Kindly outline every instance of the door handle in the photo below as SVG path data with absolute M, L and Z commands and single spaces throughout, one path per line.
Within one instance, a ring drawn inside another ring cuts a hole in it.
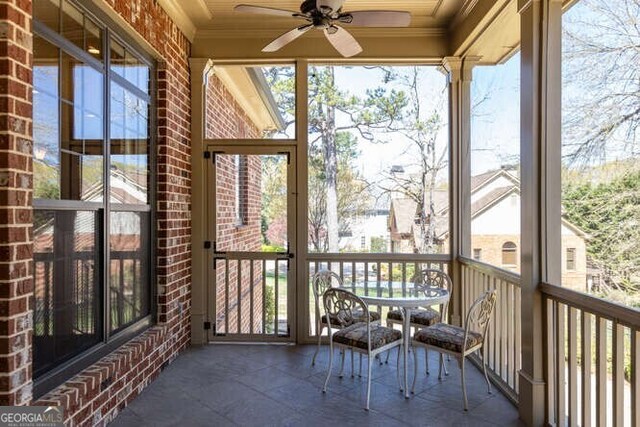
M 286 259 L 292 259 L 294 258 L 294 254 L 289 252 L 279 252 L 278 255 L 284 257 Z

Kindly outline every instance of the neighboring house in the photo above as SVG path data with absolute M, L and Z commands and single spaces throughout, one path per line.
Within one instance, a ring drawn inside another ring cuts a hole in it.
M 387 225 L 391 243 L 391 252 L 396 253 L 419 253 L 422 246 L 422 241 L 420 221 L 417 203 L 412 199 L 400 196 L 401 197 L 392 198 L 390 208 Z M 435 252 L 441 253 L 447 246 L 442 239 L 447 237 L 448 226 L 448 216 L 446 211 L 441 214 L 438 214 L 435 219 Z M 448 205 L 448 191 L 434 191 L 434 200 L 437 213 L 441 211 L 441 206 Z
M 347 232 L 340 233 L 340 248 L 342 252 L 389 252 L 389 239 L 387 221 L 389 211 L 385 209 L 369 209 L 364 214 L 354 218 Z
M 500 169 L 472 177 L 471 182 L 471 255 L 474 259 L 519 273 L 520 249 L 520 183 L 515 171 Z M 586 236 L 580 229 L 563 218 L 562 223 L 562 283 L 566 286 L 582 290 L 586 290 L 587 274 Z M 413 200 L 397 198 L 392 200 L 389 219 L 389 229 L 393 252 L 412 252 L 420 248 L 420 224 L 416 204 Z M 449 232 L 448 227 L 449 206 L 447 197 L 441 197 L 438 191 L 435 196 L 436 214 L 436 242 L 440 252 L 447 253 Z

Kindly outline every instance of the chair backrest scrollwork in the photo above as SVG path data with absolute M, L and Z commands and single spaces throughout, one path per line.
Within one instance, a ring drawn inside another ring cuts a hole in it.
M 452 280 L 446 272 L 436 269 L 424 269 L 419 271 L 414 275 L 413 279 L 415 290 L 415 292 L 420 292 L 428 295 L 430 288 L 435 288 L 446 289 L 451 297 L 451 295 L 453 288 Z M 448 302 L 441 305 L 441 320 L 446 322 L 448 313 Z
M 483 340 L 486 339 L 486 335 L 491 318 L 491 316 L 495 306 L 497 298 L 497 291 L 495 289 L 487 291 L 477 299 L 474 302 L 468 310 L 465 323 L 465 329 L 467 332 L 471 330 L 481 333 L 483 337 Z
M 347 290 L 338 288 L 328 288 L 323 295 L 323 303 L 325 312 L 329 323 L 329 327 L 345 327 L 353 324 L 356 317 L 364 319 L 369 319 L 369 310 L 367 305 L 363 300 L 353 293 Z M 331 325 L 331 321 L 337 321 L 339 325 Z
M 329 270 L 320 270 L 313 275 L 311 281 L 315 304 L 316 320 L 318 322 L 321 316 L 320 311 L 320 299 L 326 290 L 333 287 L 342 287 L 343 282 L 339 275 Z

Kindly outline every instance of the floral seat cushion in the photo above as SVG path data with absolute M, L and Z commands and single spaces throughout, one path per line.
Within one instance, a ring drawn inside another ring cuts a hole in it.
M 428 326 L 434 325 L 440 321 L 440 313 L 432 308 L 426 308 L 428 309 L 412 310 L 411 313 L 410 323 Z M 387 315 L 387 319 L 398 321 L 400 322 L 403 321 L 403 313 L 401 309 L 397 309 L 395 310 L 390 310 Z
M 368 348 L 367 335 L 367 327 L 366 323 L 356 323 L 334 333 L 332 337 L 334 342 L 366 350 Z M 371 350 L 374 350 L 396 341 L 401 340 L 402 334 L 400 331 L 377 324 L 370 324 Z
M 366 320 L 362 311 L 358 311 L 353 314 L 353 321 L 347 322 L 347 326 L 352 324 L 361 322 L 365 322 Z M 369 314 L 371 322 L 379 321 L 381 317 L 380 314 L 374 311 L 370 311 Z M 331 327 L 340 327 L 341 323 L 337 317 L 337 316 L 333 315 L 330 320 L 331 320 Z M 325 313 L 321 318 L 321 324 L 328 324 L 327 320 L 327 316 Z
M 420 330 L 415 333 L 413 339 L 419 342 L 448 350 L 454 352 L 461 353 L 464 345 L 464 328 L 459 327 L 442 323 L 438 323 L 434 325 Z M 481 343 L 482 343 L 482 335 L 476 332 L 469 331 L 466 348 L 467 350 Z

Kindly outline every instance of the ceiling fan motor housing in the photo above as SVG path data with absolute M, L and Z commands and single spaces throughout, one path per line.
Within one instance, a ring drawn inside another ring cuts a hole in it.
M 324 29 L 331 28 L 333 19 L 331 15 L 337 14 L 337 11 L 331 10 L 330 15 L 328 10 L 324 11 L 317 9 L 316 4 L 316 0 L 305 0 L 301 5 L 300 9 L 302 13 L 308 16 L 311 22 L 315 28 Z
M 303 14 L 307 14 L 311 12 L 316 9 L 316 0 L 306 0 L 301 4 L 300 9 Z

